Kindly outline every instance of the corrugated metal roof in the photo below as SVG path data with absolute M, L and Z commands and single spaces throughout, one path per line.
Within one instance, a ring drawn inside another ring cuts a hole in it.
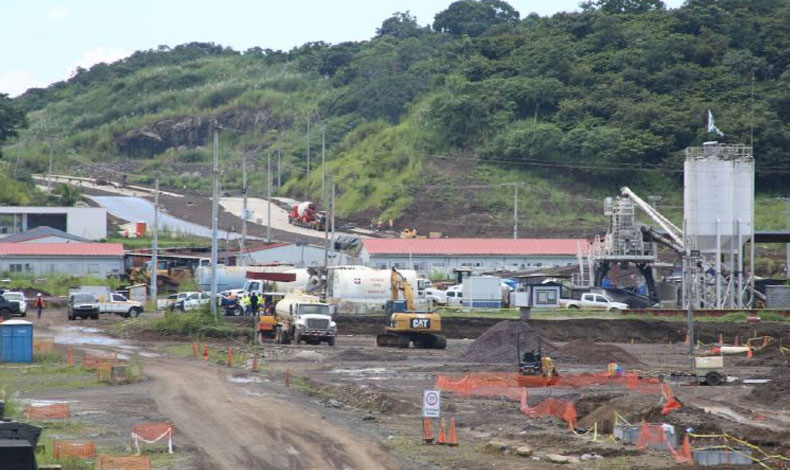
M 48 226 L 39 226 L 24 232 L 16 233 L 9 235 L 1 240 L 2 243 L 15 243 L 33 240 L 50 236 L 57 237 L 78 242 L 88 242 L 88 240 Z
M 14 243 L 0 243 L 0 256 L 123 256 L 124 252 L 123 244 L 118 243 L 36 243 L 32 244 Z
M 427 255 L 576 255 L 580 245 L 585 252 L 589 246 L 589 241 L 585 239 L 508 239 L 500 238 L 496 239 L 466 238 L 444 239 L 380 239 L 368 238 L 363 240 L 364 248 L 369 254 L 400 254 Z

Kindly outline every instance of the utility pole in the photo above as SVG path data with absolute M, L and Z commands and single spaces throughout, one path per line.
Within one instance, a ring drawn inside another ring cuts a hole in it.
M 271 152 L 268 152 L 267 155 L 267 214 L 267 229 L 266 231 L 267 243 L 271 243 L 271 187 L 272 183 L 271 170 Z
M 518 184 L 514 182 L 514 201 L 513 224 L 513 238 L 516 239 L 518 238 Z
M 219 166 L 219 125 L 216 119 L 213 123 L 213 136 L 214 144 L 213 151 L 212 212 L 212 230 L 211 253 L 211 298 L 210 303 L 211 307 L 211 311 L 215 321 L 217 320 L 217 274 L 218 252 L 218 220 Z
M 158 279 L 157 275 L 158 261 L 158 225 L 159 203 L 159 175 L 157 174 L 155 178 L 154 210 L 153 227 L 151 266 L 150 283 L 150 289 L 151 297 L 155 307 L 158 294 Z
M 307 121 L 307 164 L 306 175 L 308 179 L 310 175 L 310 114 L 308 114 Z
M 49 164 L 48 168 L 47 189 L 48 193 L 51 192 L 51 186 L 53 175 L 53 150 L 51 141 L 46 143 L 49 150 Z
M 683 225 L 683 232 L 685 252 L 683 258 L 683 278 L 685 282 L 685 294 L 687 301 L 687 331 L 689 340 L 688 343 L 688 350 L 691 372 L 695 374 L 695 369 L 694 346 L 695 342 L 694 335 L 694 315 L 693 296 L 695 280 L 694 281 L 695 257 L 699 257 L 698 253 L 694 253 L 689 248 L 689 241 L 687 228 L 688 226 L 687 222 L 684 218 Z
M 328 272 L 328 254 L 329 242 L 328 244 L 329 221 L 327 220 L 324 224 L 324 264 L 326 270 L 327 268 L 327 274 Z
M 247 174 L 247 155 L 243 154 L 242 168 L 243 188 L 242 187 L 243 195 L 242 222 L 241 230 L 240 257 L 241 265 L 246 265 L 246 245 L 247 229 L 248 207 L 248 197 Z
M 326 172 L 325 157 L 325 126 L 322 130 L 322 148 L 321 159 L 322 173 L 321 196 L 321 201 L 323 206 L 326 207 L 327 205 L 327 199 L 325 189 L 327 176 Z
M 334 243 L 335 237 L 335 185 L 334 182 L 331 186 L 331 219 L 332 243 Z
M 281 146 L 282 145 L 278 146 L 277 155 L 277 188 L 279 189 L 281 186 Z

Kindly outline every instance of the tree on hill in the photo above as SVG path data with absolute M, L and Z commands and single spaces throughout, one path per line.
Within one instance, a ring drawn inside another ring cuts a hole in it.
M 662 0 L 586 0 L 580 5 L 584 11 L 594 10 L 598 10 L 609 13 L 641 13 L 656 10 L 664 10 L 666 7 Z
M 397 12 L 383 22 L 380 28 L 377 28 L 376 37 L 391 36 L 400 39 L 417 36 L 423 31 L 417 22 L 417 18 L 407 11 L 405 12 Z
M 7 94 L 0 93 L 0 145 L 8 139 L 17 135 L 18 129 L 25 127 L 27 124 L 25 113 L 17 107 Z M 0 157 L 2 157 L 2 152 L 0 152 Z
M 516 23 L 519 19 L 519 12 L 506 2 L 502 0 L 460 0 L 453 3 L 445 10 L 436 14 L 433 26 L 434 30 L 460 36 L 460 35 L 479 36 L 495 25 L 506 23 Z

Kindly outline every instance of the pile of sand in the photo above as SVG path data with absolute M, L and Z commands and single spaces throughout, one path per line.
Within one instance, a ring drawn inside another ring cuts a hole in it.
M 467 362 L 492 363 L 517 363 L 517 340 L 520 332 L 520 346 L 523 352 L 538 348 L 539 341 L 544 353 L 553 353 L 557 348 L 545 339 L 525 321 L 517 321 L 505 320 L 498 323 L 487 330 L 474 341 L 458 359 Z
M 558 350 L 558 355 L 565 361 L 579 364 L 598 365 L 602 365 L 614 362 L 620 364 L 632 365 L 639 364 L 639 360 L 637 358 L 618 346 L 596 343 L 590 340 L 584 339 L 578 339 L 570 342 Z
M 781 366 L 773 369 L 770 376 L 771 381 L 755 387 L 750 394 L 750 398 L 761 403 L 776 406 L 790 407 L 790 366 Z

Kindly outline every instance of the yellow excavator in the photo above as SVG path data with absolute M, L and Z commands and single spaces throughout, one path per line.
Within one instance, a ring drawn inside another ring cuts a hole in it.
M 377 336 L 376 343 L 378 347 L 391 347 L 408 348 L 411 342 L 416 348 L 431 349 L 445 349 L 447 342 L 445 337 L 441 335 L 441 318 L 439 314 L 433 311 L 425 312 L 417 312 L 415 304 L 412 285 L 406 279 L 396 268 L 392 268 L 391 277 L 391 300 L 387 302 L 387 313 L 389 317 L 389 324 L 385 328 L 385 333 Z M 399 300 L 401 291 L 403 295 L 403 301 Z

